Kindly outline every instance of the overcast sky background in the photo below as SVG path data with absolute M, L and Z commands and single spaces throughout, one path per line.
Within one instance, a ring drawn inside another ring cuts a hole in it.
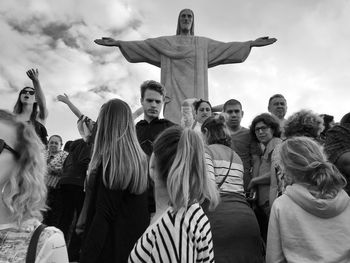
M 281 93 L 287 98 L 288 104 L 287 116 L 303 108 L 310 109 L 316 112 L 334 115 L 337 122 L 349 109 L 350 79 L 348 74 L 350 66 L 350 32 L 348 26 L 350 22 L 350 0 L 259 0 L 253 1 L 223 0 L 219 1 L 205 0 L 179 0 L 175 1 L 157 0 L 132 0 L 128 1 L 108 0 L 0 0 L 0 36 L 1 41 L 0 56 L 0 108 L 12 110 L 20 89 L 32 83 L 24 72 L 32 67 L 39 69 L 41 83 L 46 96 L 49 113 L 46 125 L 49 135 L 60 134 L 65 140 L 79 138 L 76 126 L 76 118 L 65 105 L 54 99 L 59 94 L 67 93 L 75 105 L 84 113 L 93 118 L 97 117 L 100 106 L 109 99 L 117 97 L 127 101 L 133 110 L 139 107 L 139 84 L 146 79 L 160 80 L 160 72 L 158 68 L 145 63 L 132 64 L 127 62 L 117 48 L 109 48 L 96 45 L 93 40 L 107 35 L 121 40 L 137 40 L 175 34 L 178 14 L 182 8 L 191 8 L 195 14 L 195 35 L 204 36 L 224 42 L 252 40 L 262 36 L 276 37 L 278 41 L 270 46 L 253 49 L 245 63 L 218 66 L 209 70 L 209 98 L 212 104 L 220 104 L 231 98 L 239 99 L 242 103 L 244 112 L 243 125 L 248 127 L 255 115 L 267 111 L 267 103 L 270 96 L 276 93 Z

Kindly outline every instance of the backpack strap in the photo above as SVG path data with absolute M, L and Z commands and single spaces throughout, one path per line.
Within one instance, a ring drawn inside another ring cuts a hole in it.
M 233 160 L 233 155 L 234 157 L 233 151 L 232 149 L 231 154 L 230 164 L 228 170 L 225 176 L 222 181 L 218 184 L 218 186 L 219 190 L 221 186 L 222 186 L 226 179 L 231 169 L 232 164 Z
M 42 232 L 47 226 L 43 224 L 40 224 L 35 230 L 31 237 L 27 252 L 26 259 L 26 263 L 35 263 L 36 253 L 38 242 L 40 235 Z

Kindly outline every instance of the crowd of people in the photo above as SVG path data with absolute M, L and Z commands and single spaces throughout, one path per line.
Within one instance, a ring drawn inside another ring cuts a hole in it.
M 268 112 L 257 114 L 249 128 L 240 126 L 244 113 L 242 103 L 235 98 L 215 107 L 202 98 L 187 99 L 178 110 L 183 118 L 179 124 L 160 117 L 166 93 L 163 85 L 153 80 L 145 81 L 139 88 L 142 108 L 133 113 L 125 101 L 118 99 L 109 100 L 101 107 L 97 121 L 85 116 L 66 94 L 56 97 L 77 116 L 77 128 L 81 136 L 64 143 L 60 135 L 54 134 L 49 137 L 45 128 L 47 113 L 44 93 L 40 84 L 38 70 L 31 69 L 27 73 L 34 86 L 21 89 L 13 113 L 0 109 L 0 262 L 221 262 L 350 262 L 350 191 L 347 182 L 350 177 L 350 113 L 345 114 L 337 125 L 329 114 L 318 114 L 309 110 L 300 110 L 286 118 L 287 101 L 282 94 L 272 95 L 268 103 Z M 143 119 L 135 124 L 135 118 L 143 113 Z

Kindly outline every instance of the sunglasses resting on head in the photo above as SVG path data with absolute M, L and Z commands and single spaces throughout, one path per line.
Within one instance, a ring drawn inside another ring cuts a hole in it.
M 6 143 L 3 139 L 0 139 L 0 155 L 4 149 L 6 149 L 12 153 L 18 158 L 20 156 L 19 153 L 12 148 L 7 144 Z

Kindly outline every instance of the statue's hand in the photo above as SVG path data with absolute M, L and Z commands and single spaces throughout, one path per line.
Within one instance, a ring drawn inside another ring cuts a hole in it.
M 251 46 L 254 47 L 258 47 L 270 45 L 277 41 L 277 39 L 275 38 L 264 37 L 260 37 L 260 38 L 255 39 L 257 40 L 252 41 Z
M 119 46 L 119 41 L 116 40 L 112 38 L 103 37 L 100 39 L 95 39 L 94 42 L 99 45 L 108 46 Z

